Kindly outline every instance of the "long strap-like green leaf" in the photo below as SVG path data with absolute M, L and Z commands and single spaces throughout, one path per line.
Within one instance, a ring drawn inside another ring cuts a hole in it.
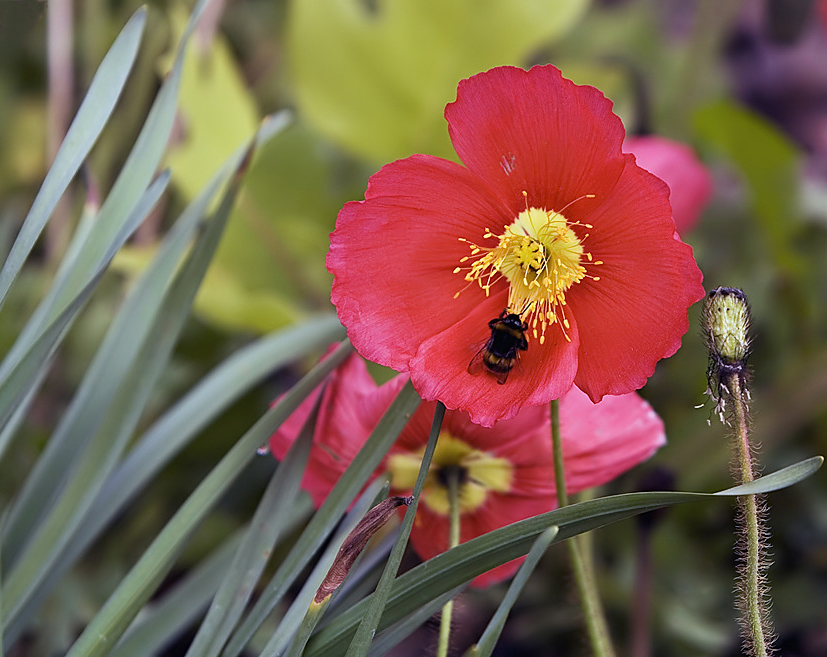
M 397 578 L 383 615 L 380 630 L 393 624 L 452 589 L 495 567 L 526 554 L 540 534 L 552 526 L 560 527 L 555 542 L 648 511 L 674 504 L 713 499 L 717 497 L 769 492 L 792 485 L 817 471 L 823 463 L 823 457 L 813 457 L 745 485 L 710 494 L 685 492 L 647 492 L 624 494 L 581 502 L 512 524 L 466 542 L 414 568 Z M 317 633 L 308 644 L 306 657 L 336 657 L 344 654 L 369 602 L 369 598 L 355 605 Z
M 3 303 L 11 286 L 62 195 L 77 172 L 109 119 L 135 61 L 146 20 L 146 8 L 140 8 L 123 29 L 102 61 L 91 83 L 88 91 L 65 137 L 25 220 L 0 273 L 0 308 Z

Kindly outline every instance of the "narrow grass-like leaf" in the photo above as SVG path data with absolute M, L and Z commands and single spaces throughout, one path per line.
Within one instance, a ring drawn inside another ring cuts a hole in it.
M 31 405 L 37 397 L 41 385 L 47 373 L 47 369 L 42 369 L 40 373 L 30 384 L 23 400 L 17 404 L 14 412 L 8 421 L 0 428 L 0 462 L 9 445 L 26 418 Z M 94 216 L 97 210 L 93 203 L 87 202 L 84 206 L 75 233 L 81 233 L 88 232 L 92 228 L 94 221 Z M 59 270 L 66 264 L 67 258 L 63 258 Z M 62 273 L 58 272 L 56 277 L 60 277 Z M 0 536 L 4 536 L 4 532 L 0 531 Z
M 13 282 L 46 224 L 56 205 L 87 156 L 107 122 L 121 93 L 135 60 L 146 21 L 146 8 L 141 8 L 135 13 L 122 30 L 100 64 L 77 114 L 71 124 L 17 237 L 0 273 L 0 308 Z
M 117 251 L 137 228 L 160 197 L 169 182 L 169 172 L 164 172 L 154 182 L 135 206 L 106 252 L 104 257 L 80 291 L 42 330 L 32 330 L 29 334 L 30 341 L 19 336 L 0 366 L 0 425 L 3 429 L 0 453 L 6 448 L 8 442 L 14 434 L 14 425 L 19 419 L 17 408 L 32 401 L 38 385 L 42 382 L 49 355 L 56 349 L 83 303 L 76 303 L 79 297 L 87 299 Z M 30 321 L 26 326 L 24 333 L 35 324 Z M 67 314 L 69 308 L 74 309 Z
M 171 232 L 170 248 L 162 248 L 157 256 L 165 259 L 162 267 L 150 267 L 136 289 L 135 302 L 123 310 L 127 320 L 121 322 L 107 355 L 99 369 L 95 395 L 107 397 L 107 405 L 99 411 L 110 423 L 101 428 L 88 452 L 82 452 L 80 468 L 72 477 L 76 485 L 70 494 L 62 494 L 51 514 L 52 526 L 42 536 L 60 536 L 52 542 L 42 539 L 40 545 L 48 554 L 48 567 L 34 568 L 36 581 L 31 582 L 16 622 L 9 631 L 9 636 L 16 636 L 23 627 L 26 620 L 39 605 L 61 576 L 118 510 L 112 503 L 123 503 L 136 493 L 134 486 L 122 491 L 126 481 L 118 480 L 114 494 L 99 493 L 101 486 L 116 464 L 151 392 L 153 383 L 167 360 L 204 273 L 213 255 L 240 183 L 238 176 L 213 219 L 192 251 L 189 262 L 165 298 L 163 290 L 190 238 L 201 220 L 212 195 L 228 174 L 226 165 L 203 194 L 181 217 L 182 228 Z M 73 427 L 74 445 L 83 440 L 76 434 L 97 429 L 100 425 L 93 414 L 85 413 L 81 404 L 81 428 Z M 142 367 L 124 370 L 119 357 L 133 354 Z M 261 132 L 270 136 L 284 124 L 274 120 L 269 127 L 263 126 Z M 227 162 L 239 168 L 243 156 L 240 151 Z M 90 508 L 97 495 L 107 513 Z M 31 564 L 44 554 L 26 552 Z M 142 350 L 135 355 L 130 340 L 136 341 Z M 214 409 L 222 404 L 208 403 L 201 407 Z M 108 388 L 118 391 L 113 403 Z M 92 524 L 91 530 L 80 532 L 78 528 Z M 51 462 L 59 467 L 64 459 L 58 458 Z M 155 297 L 164 300 L 164 306 L 158 306 Z M 122 376 L 113 378 L 113 372 L 119 372 Z M 153 461 L 160 468 L 163 462 Z M 122 330 L 127 336 L 124 344 Z M 30 517 L 22 512 L 20 518 Z M 65 469 L 70 460 L 67 455 Z
M 243 527 L 227 539 L 206 560 L 201 562 L 161 597 L 146 604 L 109 657 L 142 657 L 161 654 L 166 646 L 190 627 L 206 610 L 232 562 L 244 536 L 245 529 Z M 282 532 L 282 536 L 288 536 L 306 521 L 313 510 L 312 501 L 307 497 L 300 497 L 292 508 L 292 514 Z
M 347 657 L 364 657 L 368 652 L 396 576 L 413 524 L 419 501 L 437 443 L 446 409 L 442 403 L 437 403 L 427 444 L 422 459 L 413 491 L 414 502 L 407 509 L 398 536 L 370 602 L 345 656 Z
M 786 467 L 780 470 L 747 483 L 715 493 L 715 495 L 726 496 L 734 496 L 765 493 L 788 487 L 810 476 L 823 465 L 824 457 L 820 456 L 815 456 Z
M 464 657 L 490 657 L 502 632 L 508 615 L 540 559 L 559 531 L 556 526 L 552 526 L 539 535 L 532 546 L 527 556 L 510 584 L 507 592 L 485 629 L 479 641 L 466 652 Z
M 195 438 L 209 424 L 238 398 L 265 377 L 286 364 L 293 362 L 344 338 L 344 331 L 335 315 L 325 315 L 262 338 L 236 352 L 202 380 L 183 398 L 148 429 L 125 459 L 109 477 L 82 524 L 62 555 L 60 563 L 72 563 L 119 513 L 124 509 L 166 464 Z
M 46 449 L 26 481 L 14 505 L 6 535 L 7 563 L 15 561 L 24 542 L 37 526 L 37 522 L 56 497 L 67 477 L 73 462 L 81 455 L 86 444 L 93 436 L 123 379 L 132 368 L 138 351 L 158 315 L 165 291 L 193 235 L 201 223 L 215 194 L 233 170 L 228 166 L 237 167 L 242 153 L 237 153 L 214 177 L 194 201 L 188 206 L 162 243 L 155 257 L 134 288 L 112 323 L 67 411 L 63 415 Z
M 42 383 L 48 372 L 48 367 L 42 367 L 28 383 L 24 394 L 15 405 L 13 411 L 0 429 L 0 460 L 1 462 L 6 449 L 9 445 L 26 418 L 30 407 L 36 397 Z M 0 538 L 3 532 L 0 529 Z
M 371 657 L 379 657 L 386 654 L 395 646 L 405 639 L 444 607 L 446 603 L 454 598 L 465 589 L 466 584 L 455 588 L 436 598 L 427 604 L 407 615 L 401 620 L 377 635 L 372 644 L 368 656 Z
M 104 260 L 81 289 L 81 293 L 70 301 L 32 342 L 19 360 L 10 360 L 10 354 L 2 363 L 3 374 L 0 378 L 0 426 L 4 425 L 11 416 L 15 408 L 26 396 L 38 374 L 51 353 L 57 348 L 61 338 L 83 304 L 78 302 L 79 298 L 87 299 L 117 250 L 138 226 L 149 211 L 155 204 L 168 183 L 169 177 L 167 173 L 157 179 L 134 209 L 118 236 L 115 244 L 107 252 Z
M 101 610 L 70 649 L 69 657 L 91 657 L 105 654 L 117 640 L 172 566 L 180 550 L 209 511 L 256 455 L 256 450 L 337 365 L 351 352 L 352 347 L 347 343 L 342 345 L 298 382 L 275 406 L 270 409 L 244 435 L 201 483 L 183 504 L 124 579 Z
M 19 418 L 17 409 L 25 405 L 32 398 L 37 387 L 42 380 L 49 356 L 54 352 L 77 313 L 91 294 L 100 278 L 117 251 L 137 228 L 160 197 L 169 182 L 169 173 L 165 172 L 157 178 L 135 206 L 106 252 L 102 261 L 81 290 L 52 320 L 40 333 L 33 332 L 32 341 L 27 343 L 25 350 L 19 349 L 20 359 L 11 354 L 22 342 L 18 339 L 0 366 L 0 425 L 3 429 L 0 453 L 5 449 L 14 432 L 11 424 L 15 424 Z
M 118 384 L 118 388 L 104 414 L 104 418 L 71 474 L 71 478 L 9 576 L 9 623 L 13 624 L 12 637 L 28 620 L 21 612 L 36 605 L 29 604 L 35 597 L 41 598 L 48 592 L 42 587 L 68 542 L 92 504 L 105 479 L 115 466 L 139 420 L 142 412 L 154 389 L 155 382 L 168 361 L 200 284 L 217 248 L 240 186 L 245 165 L 241 164 L 239 173 L 229 186 L 220 205 L 201 233 L 187 260 L 158 306 L 158 317 L 144 337 L 136 357 L 141 366 L 132 368 Z
M 154 258 L 123 304 L 108 330 L 67 410 L 62 416 L 46 448 L 28 477 L 12 508 L 7 533 L 4 537 L 9 554 L 7 563 L 13 564 L 29 536 L 37 528 L 39 521 L 56 499 L 74 464 L 99 428 L 116 393 L 131 370 L 151 328 L 157 321 L 167 288 L 195 232 L 204 220 L 208 206 L 223 180 L 217 177 L 185 211 L 173 226 Z
M 226 539 L 217 549 L 188 573 L 185 581 L 179 584 L 161 600 L 142 613 L 124 634 L 121 640 L 111 652 L 109 657 L 142 657 L 161 653 L 165 645 L 182 631 L 194 623 L 204 612 L 226 574 L 243 539 L 243 532 L 239 530 Z
M 82 247 L 88 257 L 79 260 L 76 267 L 67 274 L 67 290 L 71 295 L 72 281 L 82 280 L 85 275 L 85 270 L 94 259 L 94 255 L 102 251 L 110 239 L 110 231 L 115 231 L 119 222 L 117 218 L 127 208 L 131 208 L 146 188 L 159 166 L 167 146 L 174 121 L 187 44 L 190 35 L 204 8 L 210 0 L 199 0 L 194 7 L 185 31 L 180 41 L 172 69 L 162 85 L 138 137 L 98 214 L 95 230 L 90 232 Z
M 305 614 L 305 615 L 295 633 L 294 639 L 285 653 L 276 653 L 288 657 L 301 657 L 307 642 L 311 634 L 317 625 L 329 602 L 329 598 L 318 604 L 312 601 Z
M 383 478 L 378 478 L 367 486 L 345 518 L 338 530 L 314 566 L 309 576 L 305 579 L 301 589 L 262 652 L 260 657 L 274 657 L 282 654 L 294 636 L 296 641 L 304 642 L 298 634 L 302 627 L 309 625 L 314 626 L 319 619 L 318 614 L 314 617 L 313 612 L 308 613 L 317 591 L 322 584 L 335 560 L 344 541 L 369 510 L 377 503 L 377 497 L 381 491 L 383 499 L 387 495 L 388 481 Z M 326 605 L 317 610 L 322 614 Z
M 560 529 L 554 542 L 648 511 L 674 504 L 713 499 L 722 495 L 731 496 L 741 494 L 741 486 L 718 493 L 665 492 L 633 493 L 595 499 L 571 505 L 503 527 L 473 539 L 429 560 L 405 573 L 396 579 L 380 624 L 380 629 L 387 627 L 449 590 L 495 567 L 526 554 L 539 534 L 555 524 Z M 306 657 L 333 657 L 344 654 L 352 636 L 369 602 L 369 598 L 355 605 L 317 633 L 309 642 Z M 764 493 L 788 486 L 810 475 L 820 467 L 823 459 L 815 457 L 749 483 L 749 493 Z
M 284 459 L 279 465 L 258 506 L 245 539 L 214 598 L 206 617 L 187 652 L 187 657 L 208 657 L 218 654 L 241 616 L 268 560 L 282 527 L 289 521 L 311 449 L 322 395 L 319 395 L 310 414 Z
M 13 367 L 8 375 L 0 384 L 0 426 L 4 425 L 13 414 L 17 405 L 25 398 L 31 384 L 38 376 L 57 347 L 59 340 L 74 317 L 87 300 L 103 272 L 100 273 L 87 286 L 63 311 L 48 328 L 45 332 L 39 336 L 23 359 Z
M 401 390 L 364 445 L 332 490 L 272 579 L 268 586 L 238 629 L 231 638 L 222 655 L 226 657 L 238 655 L 244 648 L 256 630 L 280 600 L 288 588 L 329 534 L 332 528 L 352 499 L 381 461 L 421 401 L 409 381 Z
M 194 9 L 181 40 L 173 67 L 158 93 L 140 133 L 108 195 L 97 214 L 94 229 L 77 233 L 84 239 L 73 239 L 65 260 L 71 267 L 61 267 L 53 285 L 26 325 L 0 368 L 1 377 L 7 361 L 14 363 L 21 358 L 43 325 L 50 322 L 57 309 L 69 302 L 85 284 L 92 272 L 97 270 L 107 260 L 106 256 L 128 217 L 145 192 L 157 170 L 169 140 L 174 120 L 184 61 L 184 54 L 188 38 L 198 18 L 209 0 L 199 0 Z

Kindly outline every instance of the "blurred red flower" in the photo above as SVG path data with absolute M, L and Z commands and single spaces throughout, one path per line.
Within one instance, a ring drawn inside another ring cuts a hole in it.
M 471 422 L 466 413 L 447 411 L 411 535 L 411 546 L 423 560 L 445 551 L 449 544 L 448 476 L 456 476 L 459 483 L 461 543 L 507 524 L 551 510 L 556 504 L 548 406 L 524 408 L 517 416 L 487 429 Z M 270 439 L 270 450 L 276 458 L 283 458 L 310 413 L 318 395 L 323 394 L 309 461 L 302 484 L 318 508 L 363 444 L 408 377 L 402 374 L 378 388 L 368 373 L 363 360 L 354 356 L 346 360 L 324 387 L 309 397 Z M 662 421 L 636 393 L 608 398 L 595 405 L 582 392 L 573 389 L 561 399 L 560 410 L 568 492 L 574 492 L 605 483 L 649 457 L 665 440 Z M 435 403 L 422 403 L 375 474 L 391 473 L 393 494 L 411 494 L 430 431 Z M 513 574 L 521 561 L 516 559 L 474 579 L 474 584 L 480 586 L 499 581 Z
M 683 235 L 695 226 L 711 195 L 712 189 L 712 177 L 688 146 L 659 136 L 630 137 L 624 142 L 623 151 L 634 155 L 638 165 L 663 180 L 670 187 L 670 200 L 673 218 L 678 232 Z
M 498 420 L 512 417 L 524 406 L 546 404 L 576 385 L 594 401 L 642 388 L 658 360 L 674 353 L 688 327 L 687 308 L 705 295 L 690 247 L 679 240 L 672 220 L 666 185 L 621 152 L 624 128 L 601 92 L 566 81 L 555 67 L 499 67 L 462 81 L 445 114 L 454 148 L 465 166 L 436 157 L 419 154 L 388 164 L 371 178 L 364 201 L 347 203 L 340 211 L 326 262 L 334 278 L 331 298 L 354 346 L 364 357 L 410 375 L 417 392 L 426 400 L 440 400 L 450 409 L 466 410 L 473 421 L 490 427 Z M 518 349 L 520 337 L 512 333 L 515 344 L 505 344 L 505 370 L 513 368 L 506 382 L 495 372 L 470 373 L 469 363 L 493 335 L 489 323 L 506 309 L 527 323 L 527 350 Z

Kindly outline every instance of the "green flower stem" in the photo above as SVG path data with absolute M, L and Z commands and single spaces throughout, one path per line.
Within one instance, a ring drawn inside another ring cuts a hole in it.
M 448 473 L 448 493 L 450 518 L 449 535 L 449 549 L 458 546 L 460 542 L 460 513 L 459 490 L 458 471 L 451 469 Z M 453 600 L 449 600 L 443 607 L 440 626 L 439 641 L 437 651 L 437 657 L 447 657 L 450 643 L 450 634 L 453 604 Z
M 762 533 L 759 503 L 754 494 L 737 498 L 743 507 L 747 546 L 746 569 L 742 574 L 745 599 L 743 603 L 745 614 L 746 627 L 754 654 L 758 657 L 767 657 L 770 631 L 763 599 L 765 587 L 762 576 L 761 537 Z M 747 483 L 754 480 L 753 464 L 750 449 L 747 414 L 747 402 L 744 398 L 745 394 L 738 375 L 728 376 L 727 387 L 731 393 L 734 407 L 736 442 L 741 483 Z
M 593 652 L 596 657 L 614 657 L 614 652 L 601 602 L 597 592 L 590 561 L 591 552 L 582 540 L 583 536 L 574 536 L 566 542 L 586 626 Z M 551 436 L 554 460 L 555 482 L 559 507 L 568 506 L 568 501 L 565 480 L 565 472 L 559 416 L 559 401 L 554 399 L 551 403 Z
M 565 483 L 565 469 L 560 428 L 559 409 L 559 400 L 552 400 L 550 405 L 551 419 L 551 436 L 553 451 L 555 480 L 558 506 L 563 507 L 569 504 L 568 496 Z

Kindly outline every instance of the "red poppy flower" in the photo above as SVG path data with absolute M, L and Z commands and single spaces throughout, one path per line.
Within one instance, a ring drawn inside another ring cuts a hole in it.
M 555 67 L 523 69 L 502 66 L 460 82 L 456 101 L 446 106 L 445 115 L 454 147 L 465 166 L 422 154 L 388 164 L 371 178 L 364 201 L 347 203 L 339 214 L 326 263 L 334 276 L 332 300 L 355 348 L 366 358 L 409 374 L 423 400 L 441 400 L 448 408 L 468 411 L 473 421 L 490 427 L 498 419 L 513 417 L 522 406 L 542 404 L 563 396 L 574 383 L 594 400 L 642 388 L 658 360 L 675 352 L 688 327 L 687 308 L 705 295 L 691 249 L 677 237 L 664 183 L 635 164 L 633 156 L 622 154 L 623 126 L 600 91 L 566 81 Z M 492 323 L 505 309 L 527 323 L 527 349 L 519 349 L 519 331 L 501 332 L 500 361 L 484 368 L 468 367 L 496 330 Z
M 669 187 L 673 218 L 679 233 L 684 234 L 695 226 L 711 195 L 712 189 L 712 180 L 710 174 L 688 146 L 659 136 L 640 136 L 626 139 L 622 150 L 635 155 L 637 164 L 663 180 Z
M 448 476 L 456 476 L 459 484 L 461 543 L 504 525 L 554 509 L 556 500 L 548 407 L 526 407 L 515 417 L 488 429 L 472 423 L 466 413 L 447 411 L 411 536 L 412 547 L 423 560 L 447 550 L 449 530 Z M 581 392 L 574 388 L 560 400 L 561 427 L 569 493 L 605 483 L 650 456 L 664 441 L 663 422 L 637 394 L 610 397 L 595 405 Z M 314 442 L 302 487 L 310 493 L 316 506 L 320 506 L 408 377 L 403 374 L 377 388 L 360 357 L 351 357 L 340 367 L 324 389 Z M 430 430 L 435 403 L 423 403 L 415 413 L 376 473 L 391 473 L 393 494 L 411 493 Z M 270 440 L 270 449 L 276 458 L 283 458 L 311 410 L 317 394 L 306 400 Z M 486 585 L 512 575 L 520 560 L 496 568 L 473 581 L 477 585 Z

